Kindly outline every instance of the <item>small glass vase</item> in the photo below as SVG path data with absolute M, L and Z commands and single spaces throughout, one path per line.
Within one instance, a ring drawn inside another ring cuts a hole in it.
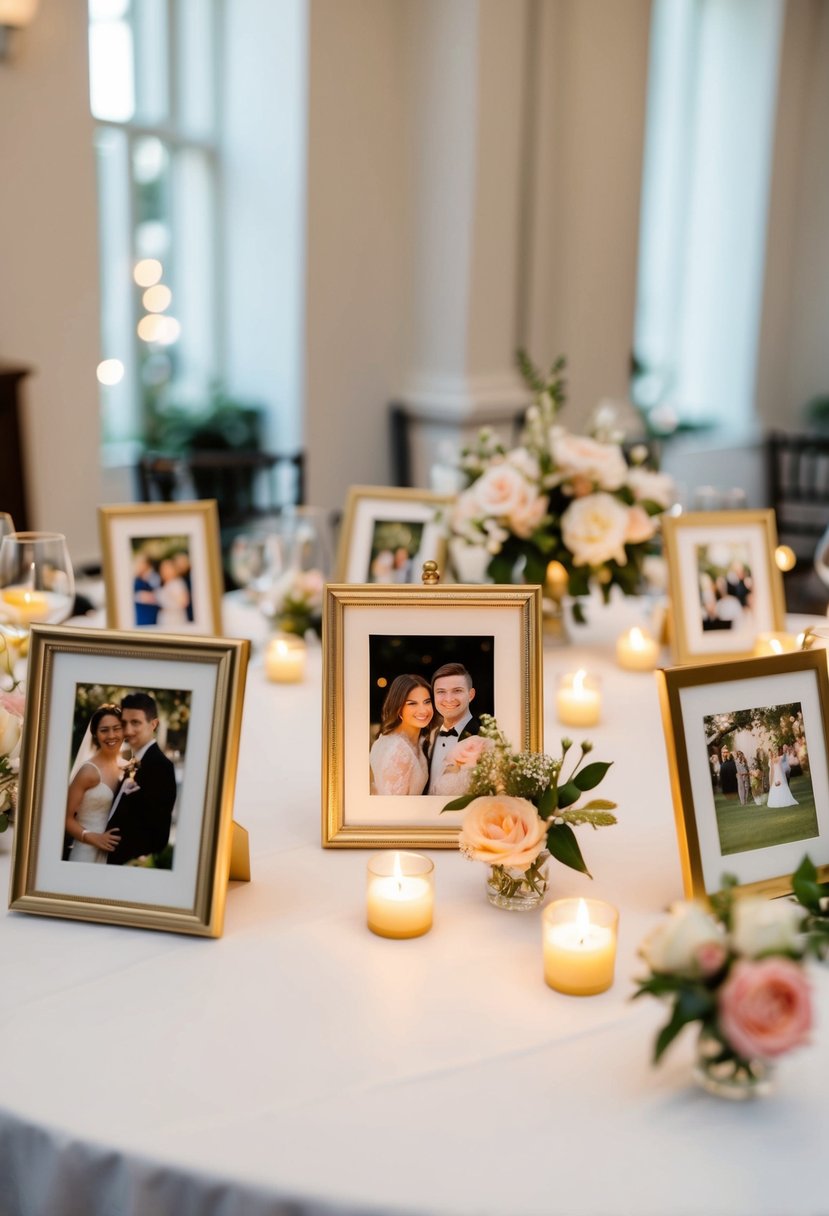
M 547 862 L 550 855 L 545 853 L 537 859 L 526 871 L 512 867 L 502 866 L 492 866 L 487 877 L 486 886 L 488 900 L 493 906 L 512 911 L 532 911 L 540 906 L 544 898 L 548 885 Z
M 773 1091 L 775 1080 L 774 1064 L 764 1060 L 744 1060 L 734 1056 L 723 1044 L 719 1037 L 704 1029 L 700 1033 L 697 1045 L 697 1055 L 693 1070 L 694 1079 L 707 1093 L 734 1101 L 744 1101 L 766 1096 Z

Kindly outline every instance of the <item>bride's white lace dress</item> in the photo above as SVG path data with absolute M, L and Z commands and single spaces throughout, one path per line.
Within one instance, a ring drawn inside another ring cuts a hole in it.
M 770 776 L 770 787 L 766 806 L 771 808 L 798 805 L 797 799 L 792 795 L 782 761 L 779 757 L 773 764 Z
M 100 780 L 97 784 L 86 790 L 76 813 L 77 822 L 88 832 L 102 833 L 106 830 L 106 826 L 114 795 L 112 790 L 100 777 L 99 771 L 93 763 L 87 762 L 98 774 Z M 91 844 L 75 840 L 70 851 L 68 861 L 105 864 L 107 860 L 107 853 Z
M 392 732 L 376 739 L 370 750 L 371 784 L 371 793 L 385 795 L 419 795 L 423 793 L 429 777 L 428 761 L 421 745 L 412 744 L 405 734 Z

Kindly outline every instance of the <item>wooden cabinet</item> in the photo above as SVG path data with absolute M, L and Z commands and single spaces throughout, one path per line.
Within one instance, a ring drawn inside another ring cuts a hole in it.
M 10 513 L 18 530 L 27 530 L 29 526 L 20 416 L 20 384 L 31 370 L 22 366 L 0 363 L 0 510 Z

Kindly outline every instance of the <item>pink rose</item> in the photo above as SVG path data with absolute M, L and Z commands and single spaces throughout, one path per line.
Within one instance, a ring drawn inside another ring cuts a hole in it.
M 472 488 L 480 510 L 485 515 L 496 517 L 509 516 L 513 511 L 526 503 L 529 487 L 523 475 L 512 466 L 502 462 L 493 465 L 475 482 Z
M 473 860 L 525 870 L 532 864 L 542 850 L 546 838 L 547 826 L 532 803 L 525 799 L 502 795 L 477 797 L 469 806 L 459 837 L 459 846 L 462 853 Z
M 708 941 L 698 946 L 695 951 L 695 960 L 699 973 L 705 977 L 713 976 L 723 968 L 728 956 L 727 948 L 719 941 Z
M 491 749 L 493 745 L 492 741 L 479 735 L 473 735 L 463 740 L 457 745 L 452 753 L 452 763 L 460 767 L 474 767 L 484 750 Z
M 548 500 L 543 494 L 533 498 L 533 492 L 528 488 L 528 493 L 525 500 L 514 508 L 508 518 L 508 525 L 513 533 L 520 538 L 529 538 L 542 522 L 547 512 Z
M 625 539 L 626 543 L 638 544 L 649 540 L 654 536 L 657 526 L 654 518 L 647 513 L 641 506 L 635 505 L 628 508 L 627 525 Z
M 21 693 L 4 692 L 0 690 L 0 707 L 4 708 L 10 713 L 23 719 L 25 708 L 25 695 Z
M 552 440 L 552 454 L 563 481 L 582 476 L 604 490 L 616 490 L 625 483 L 628 469 L 624 456 L 618 445 L 602 443 L 588 437 L 561 432 Z
M 773 1058 L 783 1054 L 807 1041 L 813 1018 L 810 987 L 803 969 L 792 960 L 780 957 L 771 957 L 757 961 L 741 960 L 735 964 L 719 995 L 719 1023 L 723 1035 L 734 1051 L 744 1058 Z

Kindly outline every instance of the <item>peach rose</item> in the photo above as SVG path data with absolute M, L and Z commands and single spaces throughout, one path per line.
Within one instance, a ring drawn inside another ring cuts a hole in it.
M 634 505 L 628 508 L 627 527 L 625 539 L 626 543 L 638 544 L 649 540 L 654 536 L 657 527 L 654 517 L 648 515 L 644 508 L 638 505 Z
M 599 492 L 575 499 L 564 512 L 561 519 L 563 541 L 573 555 L 575 565 L 599 566 L 614 558 L 621 566 L 627 563 L 624 547 L 628 524 L 628 508 L 622 502 L 608 494 Z
M 459 837 L 459 846 L 462 853 L 473 860 L 525 870 L 535 861 L 544 846 L 548 825 L 541 819 L 535 806 L 526 799 L 502 795 L 477 797 L 469 806 Z
M 520 538 L 528 538 L 539 526 L 546 515 L 548 502 L 546 496 L 542 495 L 534 497 L 528 487 L 528 494 L 526 500 L 512 511 L 508 518 L 508 524 L 512 532 Z
M 621 449 L 615 444 L 601 443 L 589 437 L 573 435 L 565 432 L 556 436 L 552 443 L 552 454 L 563 480 L 581 476 L 589 478 L 595 485 L 605 490 L 617 490 L 624 484 L 628 473 L 628 468 Z
M 719 995 L 719 1023 L 721 1032 L 734 1051 L 745 1059 L 777 1057 L 806 1042 L 812 1026 L 813 1017 L 810 986 L 802 967 L 787 958 L 771 957 L 758 961 L 741 960 L 735 964 Z
M 528 490 L 527 482 L 521 473 L 511 465 L 501 462 L 487 469 L 472 487 L 479 508 L 486 516 L 508 516 L 526 502 Z

